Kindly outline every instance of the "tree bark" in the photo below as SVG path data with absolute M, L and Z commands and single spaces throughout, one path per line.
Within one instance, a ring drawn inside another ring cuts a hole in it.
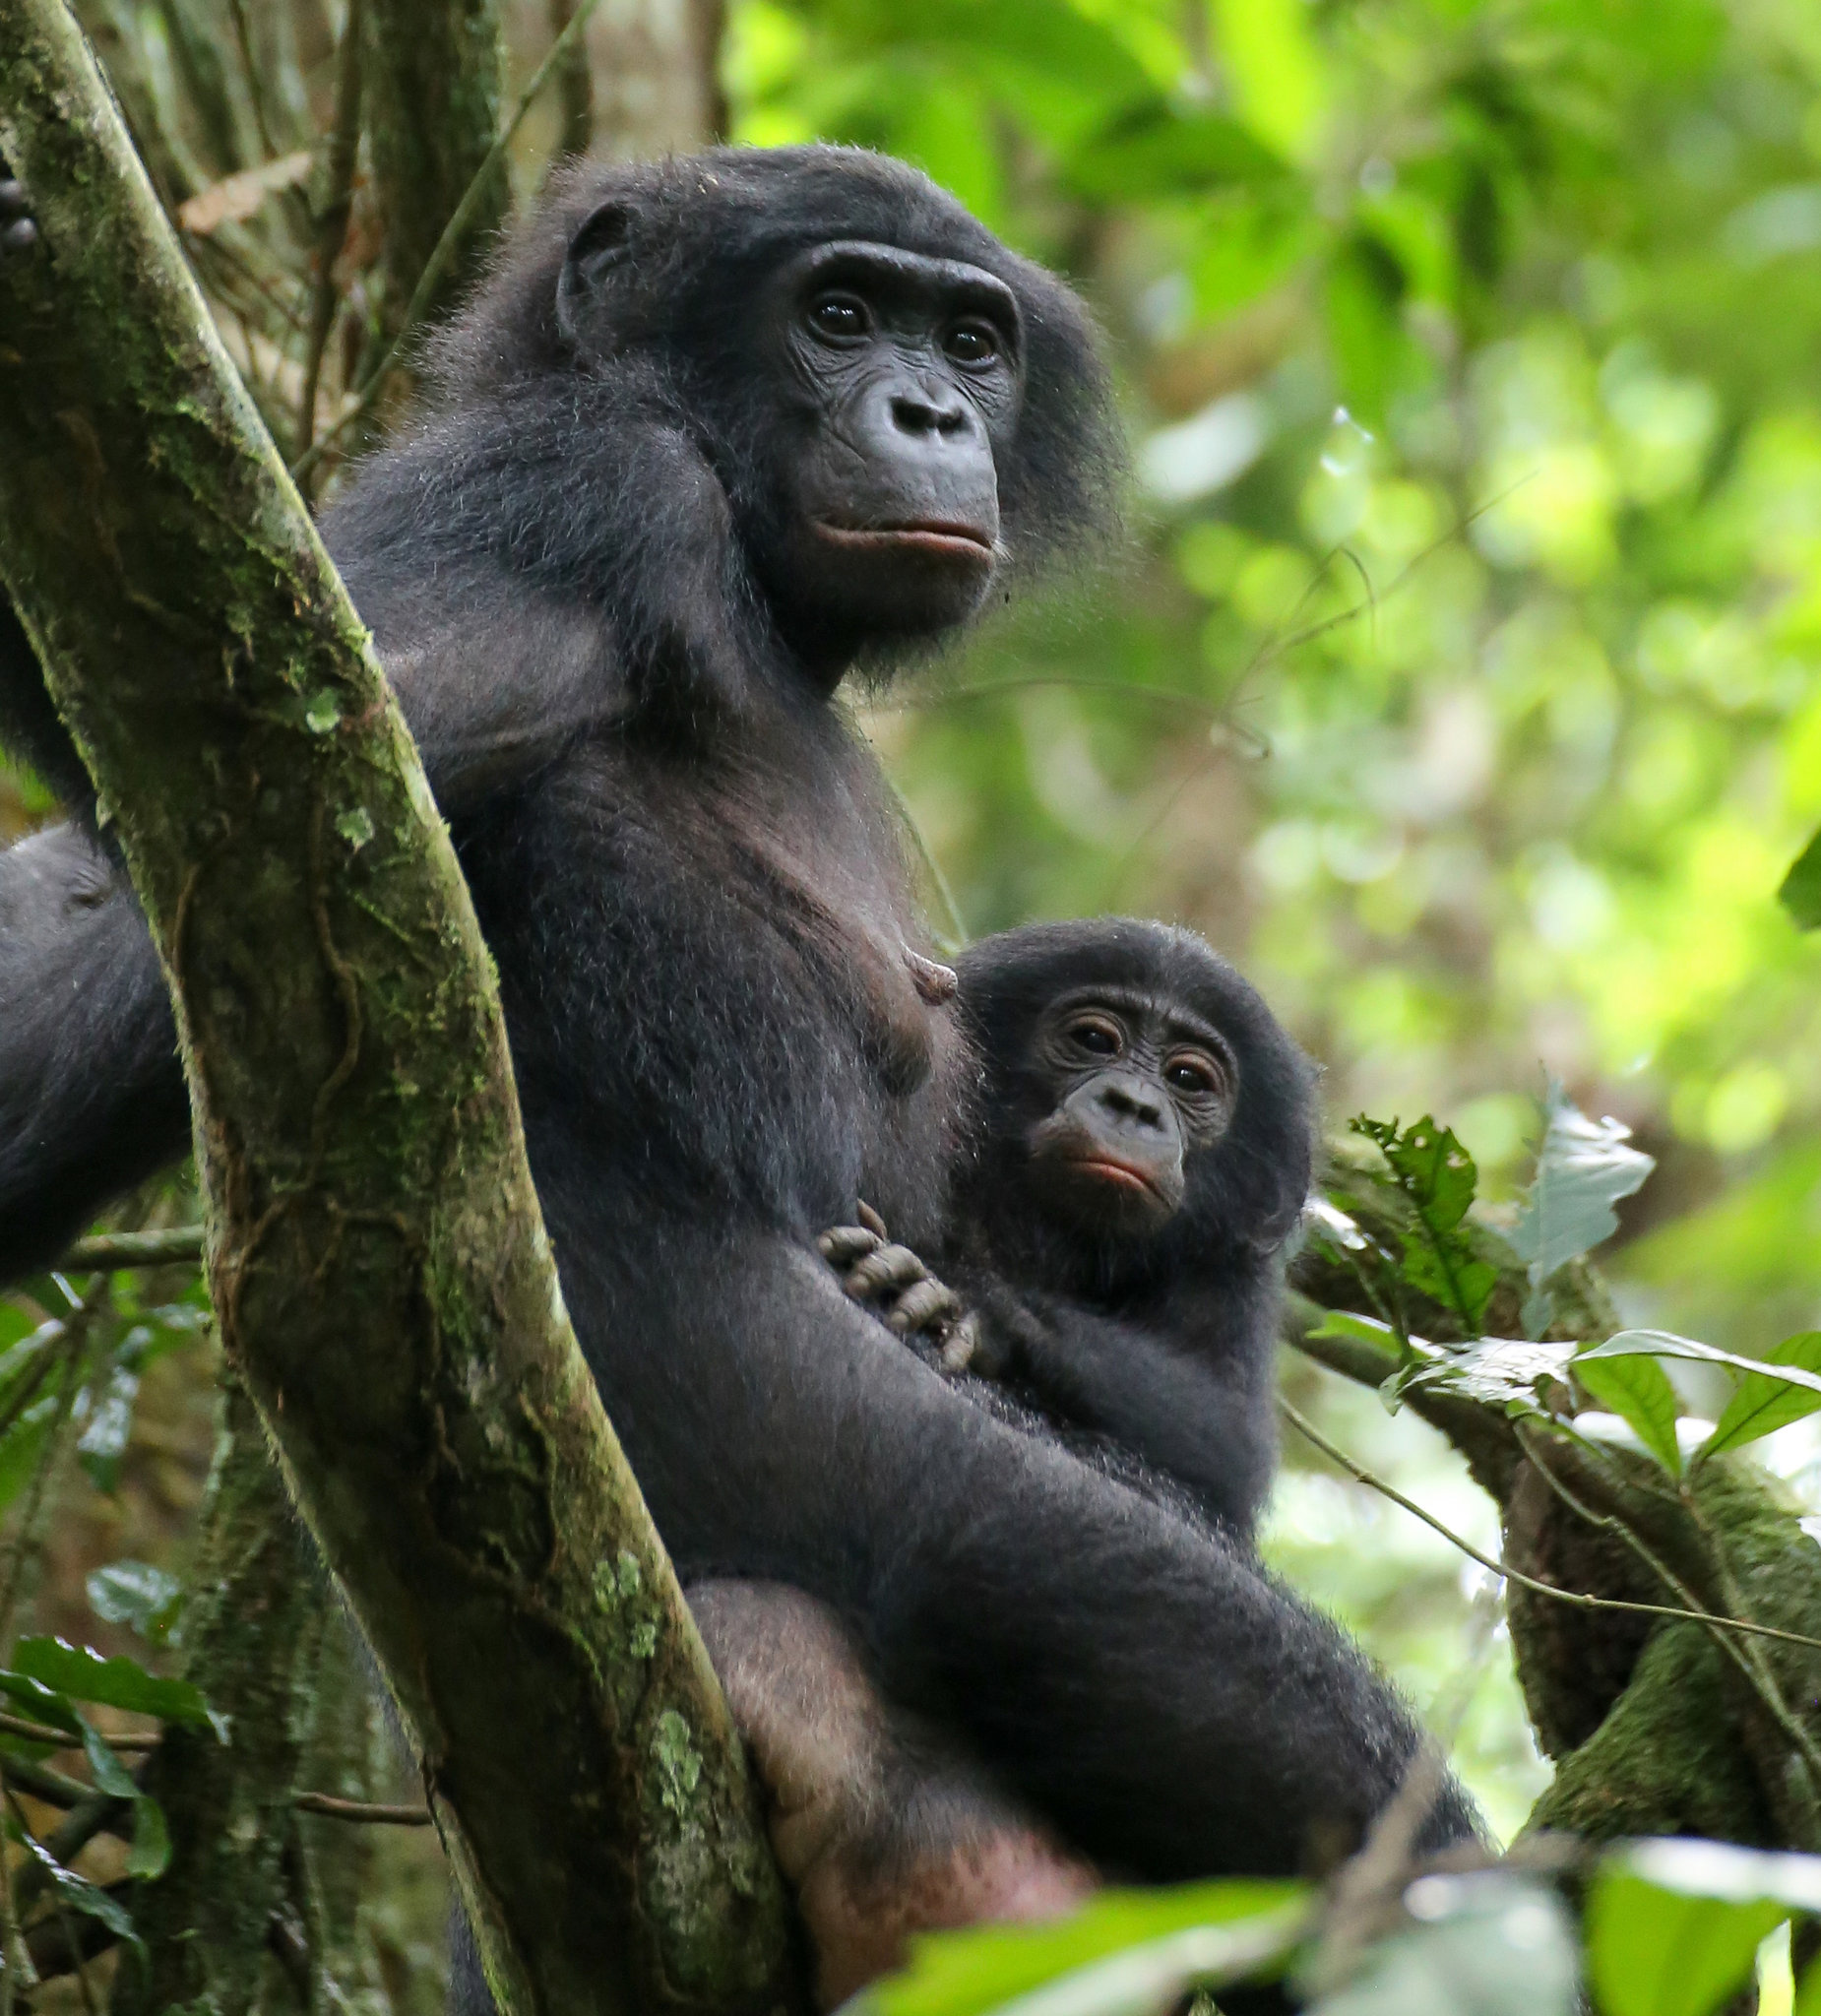
M 502 91 L 502 48 L 498 0 L 366 0 L 365 118 L 381 214 L 385 223 L 385 291 L 375 351 L 399 333 L 407 304 L 446 226 L 492 146 L 498 127 Z M 511 192 L 501 163 L 428 308 L 432 318 L 457 300 L 475 276 L 490 238 L 505 219 Z
M 287 1481 L 396 1692 L 501 2001 L 512 2012 L 767 2011 L 792 1998 L 785 1903 L 722 1697 L 567 1322 L 530 1178 L 495 987 L 458 864 L 358 620 L 214 331 L 79 30 L 60 0 L 13 0 L 0 11 L 0 152 L 31 192 L 39 242 L 0 264 L 0 568 L 117 834 L 173 990 L 210 1217 L 210 1274 L 224 1345 L 281 1454 Z

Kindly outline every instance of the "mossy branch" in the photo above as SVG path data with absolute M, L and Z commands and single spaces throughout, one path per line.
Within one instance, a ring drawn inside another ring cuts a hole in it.
M 785 1904 L 720 1690 L 568 1325 L 530 1178 L 493 976 L 454 854 L 362 628 L 216 334 L 85 41 L 61 0 L 14 0 L 0 12 L 0 153 L 31 193 L 38 243 L 0 262 L 0 568 L 116 832 L 172 987 L 209 1207 L 211 1279 L 226 1352 L 254 1399 L 297 1502 L 350 1601 L 403 1709 L 501 2001 L 512 2012 L 768 2011 L 792 1998 Z

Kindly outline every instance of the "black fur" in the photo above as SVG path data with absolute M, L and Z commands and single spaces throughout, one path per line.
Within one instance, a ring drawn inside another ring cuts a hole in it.
M 944 1722 L 1094 1857 L 1152 1878 L 1289 1867 L 1361 1828 L 1399 1783 L 1417 1737 L 1408 1713 L 1341 1634 L 1263 1578 L 1249 1559 L 1058 1449 L 990 1419 L 848 1300 L 810 1241 L 868 1198 L 913 1240 L 936 1239 L 967 1048 L 953 1014 L 930 1013 L 907 977 L 903 948 L 920 941 L 888 795 L 871 757 L 830 701 L 845 662 L 777 574 L 781 482 L 808 417 L 772 383 L 751 307 L 781 255 L 828 239 L 863 239 L 976 264 L 1014 290 L 1026 330 L 1023 412 L 993 440 L 1004 563 L 1015 568 L 1094 524 L 1110 455 L 1104 385 L 1080 308 L 913 171 L 849 151 L 790 150 L 589 172 L 526 232 L 441 348 L 440 410 L 370 467 L 325 527 L 451 817 L 501 978 L 532 1161 L 579 1337 L 679 1570 L 778 1577 L 825 1599 L 854 1627 L 889 1696 Z M 25 931 L 7 972 L 20 999 L 63 976 L 89 1031 L 79 1059 L 40 1022 L 0 1024 L 0 1081 L 31 1115 L 0 1136 L 0 1271 L 41 1259 L 152 1151 L 180 1152 L 168 1017 L 139 919 L 109 902 L 90 931 Z M 627 260 L 604 270 L 584 342 L 565 341 L 555 313 L 569 237 L 605 203 L 624 211 Z M 1451 1792 L 1428 1832 L 1434 1842 L 1470 1831 L 1469 1808 Z M 156 1096 L 137 1060 L 163 1045 Z M 905 632 L 854 640 L 889 656 Z
M 1273 1392 L 1283 1258 L 1308 1190 L 1313 1154 L 1313 1072 L 1252 985 L 1191 932 L 1125 918 L 1032 926 L 979 941 L 959 962 L 961 1003 L 984 1063 L 976 1151 L 958 1186 L 942 1270 L 982 1323 L 981 1361 L 1085 1453 L 1131 1454 L 1186 1491 L 1196 1508 L 1249 1540 L 1276 1463 Z M 1224 1038 L 1236 1066 L 1236 1100 L 1217 1138 L 1188 1150 L 1183 1162 L 1187 1187 L 1172 1217 L 1158 1228 L 1126 1229 L 1109 1215 L 1090 1225 L 1059 1215 L 1033 1181 L 1031 1134 L 1058 1105 L 1056 1074 L 1033 1046 L 1038 1024 L 1059 997 L 1098 988 L 1123 989 L 1194 1012 Z

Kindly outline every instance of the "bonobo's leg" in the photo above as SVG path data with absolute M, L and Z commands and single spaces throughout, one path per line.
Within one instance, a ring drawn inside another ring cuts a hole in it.
M 100 1206 L 182 1154 L 188 1131 L 187 1098 L 162 976 L 145 922 L 126 884 L 85 834 L 69 826 L 41 831 L 0 853 L 0 1283 L 51 1262 Z
M 999 1421 L 972 1403 L 845 1295 L 835 1275 L 807 1245 L 659 1214 L 616 1168 L 605 1168 L 533 1099 L 533 1159 L 576 1325 L 664 1540 L 687 1579 L 725 1574 L 785 1580 L 834 1604 L 855 1633 L 887 1698 L 956 1732 L 1006 1786 L 1099 1865 L 1151 1880 L 1299 1870 L 1349 1851 L 1397 1788 L 1418 1740 L 1411 1714 L 1342 1634 L 1269 1579 L 1252 1556 L 1111 1480 L 1058 1446 Z M 1476 1833 L 1471 1804 L 1450 1784 L 1424 1834 L 1425 1849 Z M 597 1207 L 571 1225 L 570 1200 Z
M 904 1962 L 911 1933 L 971 1923 L 1050 1918 L 1069 1912 L 1097 1887 L 1094 1873 L 970 1762 L 904 1712 L 887 1707 L 867 1672 L 857 1645 L 826 1606 L 783 1584 L 712 1580 L 689 1588 L 688 1600 L 767 1793 L 773 1848 L 794 1894 L 814 1950 L 816 1998 L 826 2010 Z

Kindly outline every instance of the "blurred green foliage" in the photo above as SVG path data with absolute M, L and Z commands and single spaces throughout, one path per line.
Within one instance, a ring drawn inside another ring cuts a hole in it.
M 1550 1076 L 1591 1115 L 1617 1114 L 1661 1166 L 1622 1217 L 1611 1264 L 1625 1316 L 1754 1353 L 1816 1323 L 1821 1290 L 1821 938 L 1803 937 L 1776 896 L 1821 816 L 1821 21 L 1808 0 L 736 0 L 725 60 L 739 139 L 850 139 L 915 159 L 1021 246 L 1076 278 L 1110 333 L 1134 439 L 1135 539 L 1100 573 L 879 700 L 867 718 L 971 930 L 1109 908 L 1189 921 L 1244 964 L 1326 1068 L 1329 1114 L 1435 1115 L 1472 1153 L 1494 1199 L 1527 1174 Z M 1351 1482 L 1291 1468 L 1277 1495 L 1275 1553 L 1421 1693 L 1460 1665 L 1467 1562 Z M 1432 1432 L 1303 1367 L 1293 1388 L 1358 1455 L 1484 1543 L 1490 1514 Z M 1462 1762 L 1499 1823 L 1513 1825 L 1541 1778 L 1501 1662 L 1467 1715 Z M 1817 1448 L 1802 1425 L 1766 1447 L 1796 1470 Z

